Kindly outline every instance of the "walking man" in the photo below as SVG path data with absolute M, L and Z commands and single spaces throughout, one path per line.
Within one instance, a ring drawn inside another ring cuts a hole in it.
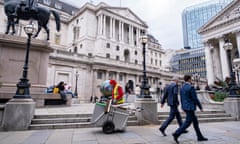
M 173 120 L 175 117 L 176 116 L 177 121 L 180 127 L 182 124 L 182 119 L 180 113 L 178 109 L 179 102 L 178 97 L 178 79 L 175 77 L 172 78 L 173 82 L 170 85 L 166 86 L 165 90 L 164 91 L 163 99 L 161 101 L 161 109 L 164 105 L 167 98 L 168 107 L 169 105 L 170 107 L 170 111 L 168 119 L 165 121 L 159 129 L 163 136 L 166 136 L 165 130 L 168 126 Z M 185 133 L 188 131 L 184 131 Z
M 181 89 L 180 92 L 182 109 L 185 111 L 186 115 L 186 119 L 184 123 L 173 133 L 173 137 L 176 143 L 179 144 L 178 138 L 190 125 L 192 122 L 198 139 L 198 141 L 207 141 L 208 139 L 203 136 L 199 128 L 198 120 L 195 114 L 196 106 L 197 105 L 201 111 L 203 111 L 202 107 L 197 97 L 196 92 L 194 88 L 191 84 L 191 76 L 189 75 L 185 75 L 184 78 L 185 83 Z

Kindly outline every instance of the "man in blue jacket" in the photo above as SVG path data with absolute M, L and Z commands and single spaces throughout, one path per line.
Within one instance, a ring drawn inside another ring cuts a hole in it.
M 196 106 L 198 106 L 201 111 L 203 111 L 202 107 L 197 97 L 197 96 L 196 92 L 194 88 L 191 84 L 191 76 L 189 75 L 185 75 L 184 78 L 185 83 L 181 89 L 180 92 L 182 109 L 185 111 L 186 115 L 186 119 L 184 123 L 173 133 L 173 137 L 176 143 L 179 144 L 178 138 L 190 125 L 193 121 L 193 126 L 195 130 L 198 140 L 199 141 L 207 141 L 208 139 L 203 136 L 199 128 L 198 120 L 196 115 L 195 114 Z
M 178 97 L 178 81 L 177 77 L 174 77 L 172 78 L 173 82 L 171 84 L 165 87 L 164 94 L 161 103 L 161 107 L 163 107 L 167 99 L 167 103 L 169 107 L 170 105 L 170 111 L 168 119 L 165 121 L 159 129 L 163 136 L 166 136 L 165 130 L 168 126 L 173 120 L 175 117 L 176 116 L 177 121 L 180 127 L 182 124 L 182 119 L 180 113 L 178 109 L 179 102 Z M 185 129 L 184 133 L 188 132 Z

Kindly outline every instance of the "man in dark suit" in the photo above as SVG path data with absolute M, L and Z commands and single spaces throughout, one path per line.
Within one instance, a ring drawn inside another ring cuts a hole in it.
M 207 141 L 208 139 L 203 136 L 199 128 L 198 120 L 196 114 L 195 116 L 196 105 L 198 106 L 201 111 L 203 111 L 202 107 L 197 97 L 197 96 L 196 92 L 194 88 L 191 84 L 191 76 L 189 75 L 185 75 L 184 78 L 185 83 L 181 89 L 180 92 L 182 109 L 185 111 L 186 115 L 186 119 L 184 123 L 173 133 L 173 137 L 176 143 L 179 144 L 178 138 L 190 125 L 193 121 L 193 126 L 197 135 L 198 141 Z
M 165 87 L 163 98 L 161 102 L 161 107 L 163 107 L 166 100 L 167 99 L 168 106 L 170 106 L 170 111 L 168 119 L 165 121 L 159 129 L 163 136 L 166 136 L 165 130 L 168 126 L 173 120 L 175 117 L 176 116 L 177 121 L 180 127 L 182 124 L 182 119 L 180 113 L 178 109 L 179 102 L 178 97 L 178 79 L 175 77 L 172 78 L 173 82 L 171 84 Z M 186 133 L 187 131 L 185 130 L 184 132 Z

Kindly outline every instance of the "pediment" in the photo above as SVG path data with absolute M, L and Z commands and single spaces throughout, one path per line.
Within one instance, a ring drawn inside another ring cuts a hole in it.
M 208 21 L 205 25 L 202 26 L 199 30 L 200 33 L 218 26 L 225 24 L 229 21 L 236 20 L 238 18 L 240 18 L 240 1 L 238 0 L 236 0 L 232 2 L 228 5 L 222 10 L 214 17 Z
M 147 24 L 143 21 L 135 14 L 129 9 L 128 8 L 114 7 L 106 7 L 107 10 L 110 11 L 115 14 L 126 18 L 127 19 L 128 19 L 137 23 L 139 23 L 143 25 L 145 25 Z

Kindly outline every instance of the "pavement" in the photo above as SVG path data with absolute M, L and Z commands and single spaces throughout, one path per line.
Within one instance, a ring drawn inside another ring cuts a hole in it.
M 0 144 L 175 144 L 175 143 L 171 134 L 178 128 L 178 125 L 170 125 L 166 130 L 167 137 L 162 136 L 158 129 L 160 125 L 133 126 L 128 126 L 125 132 L 116 132 L 112 134 L 104 134 L 101 127 L 89 128 L 66 129 L 42 130 L 13 131 L 3 132 L 2 130 L 0 133 Z M 236 121 L 232 122 L 206 123 L 201 123 L 200 126 L 203 135 L 210 140 L 203 142 L 198 142 L 193 127 L 191 126 L 188 128 L 189 132 L 180 136 L 179 138 L 180 144 L 240 144 L 240 121 Z M 50 106 L 42 108 L 38 108 L 35 110 L 35 114 L 61 114 L 65 113 L 67 114 L 71 113 L 88 114 L 92 113 L 94 108 L 94 104 L 90 103 L 83 103 L 81 104 L 74 104 L 71 106 Z M 167 111 L 169 110 L 168 106 L 164 106 L 164 108 L 160 108 L 160 104 L 158 107 L 158 111 Z M 135 105 L 129 104 L 130 109 Z
M 146 126 L 128 126 L 125 132 L 118 132 L 111 134 L 107 135 L 103 133 L 100 127 L 92 128 L 66 129 L 44 130 L 15 131 L 9 132 L 0 132 L 0 144 L 174 144 L 173 137 L 172 139 L 171 133 L 175 131 L 178 125 L 171 125 L 166 129 L 167 137 L 162 136 L 158 130 L 159 126 L 157 125 L 148 125 Z M 240 131 L 240 122 L 224 122 L 220 123 L 208 123 L 200 124 L 200 128 L 204 136 L 210 140 L 203 142 L 198 142 L 194 131 L 192 127 L 188 128 L 189 132 L 180 136 L 179 138 L 180 144 L 240 144 L 240 139 L 239 135 Z

